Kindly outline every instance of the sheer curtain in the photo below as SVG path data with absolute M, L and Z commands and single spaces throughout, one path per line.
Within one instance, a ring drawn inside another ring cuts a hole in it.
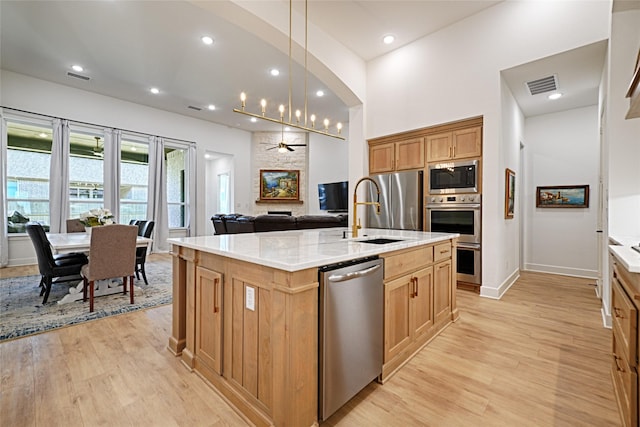
M 53 134 L 50 169 L 49 197 L 50 205 L 50 231 L 53 233 L 66 232 L 66 221 L 69 217 L 69 158 L 70 154 L 69 127 L 68 120 L 52 119 L 53 130 Z
M 120 202 L 119 185 L 121 173 L 120 155 L 121 151 L 121 131 L 118 129 L 105 128 L 104 131 L 104 168 L 105 172 L 104 193 L 104 207 L 110 209 L 115 218 L 115 222 L 119 222 Z
M 0 107 L 0 153 L 3 153 L 0 157 L 0 268 L 8 266 L 8 250 L 7 211 L 7 154 L 8 145 L 7 138 L 7 126 L 6 119 L 3 115 L 2 109 Z
M 188 180 L 188 204 L 189 208 L 187 212 L 186 224 L 188 228 L 188 236 L 192 236 L 196 235 L 196 230 L 197 226 L 196 221 L 196 206 L 197 194 L 196 190 L 197 180 L 195 179 L 196 175 L 196 166 L 197 152 L 195 144 L 190 144 L 188 151 Z
M 156 136 L 149 136 L 149 170 L 148 201 L 147 206 L 148 218 L 155 220 L 154 236 L 152 246 L 152 251 L 157 252 L 169 252 L 169 246 L 166 240 L 169 236 L 167 199 L 166 192 L 166 169 L 164 151 L 164 140 Z

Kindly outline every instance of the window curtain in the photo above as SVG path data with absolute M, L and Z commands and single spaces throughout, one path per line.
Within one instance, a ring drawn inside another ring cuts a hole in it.
M 196 194 L 196 188 L 197 180 L 194 178 L 197 176 L 196 171 L 196 166 L 197 152 L 195 144 L 190 144 L 188 151 L 188 183 L 187 181 L 188 189 L 188 206 L 186 222 L 188 229 L 188 236 L 195 236 L 197 227 L 196 220 L 196 203 L 197 199 Z
M 166 169 L 164 151 L 164 139 L 152 135 L 149 139 L 149 177 L 147 210 L 149 218 L 155 221 L 153 242 L 151 246 L 152 252 L 169 252 L 169 246 L 166 240 L 169 236 L 167 199 L 166 190 Z
M 104 130 L 104 169 L 105 173 L 104 190 L 104 207 L 110 209 L 115 218 L 115 222 L 119 222 L 120 202 L 120 198 L 119 185 L 121 173 L 120 155 L 121 151 L 121 131 L 118 129 L 112 129 L 108 128 Z
M 8 264 L 8 251 L 9 247 L 8 242 L 7 219 L 8 212 L 7 211 L 7 152 L 8 148 L 7 133 L 7 126 L 6 119 L 3 115 L 2 109 L 0 109 L 0 153 L 2 154 L 0 157 L 0 268 L 6 267 Z
M 50 201 L 50 232 L 55 233 L 66 232 L 66 221 L 69 217 L 69 159 L 70 153 L 69 130 L 69 125 L 68 120 L 52 119 L 53 131 L 53 135 L 50 168 L 49 197 Z

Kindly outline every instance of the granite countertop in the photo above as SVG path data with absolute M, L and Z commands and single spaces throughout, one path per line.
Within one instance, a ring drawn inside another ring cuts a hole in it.
M 280 231 L 177 238 L 171 238 L 167 240 L 170 244 L 189 248 L 291 272 L 384 253 L 414 247 L 435 243 L 458 237 L 458 233 L 438 233 L 396 230 L 372 229 L 360 229 L 358 238 L 350 238 L 351 232 L 349 228 L 329 228 L 327 229 Z M 364 243 L 360 241 L 379 237 L 403 239 L 397 242 L 382 244 Z M 343 232 L 347 237 L 343 239 Z
M 622 264 L 629 272 L 636 273 L 640 273 L 640 253 L 630 247 L 640 245 L 640 236 L 609 236 L 609 239 L 617 244 L 614 245 L 609 245 L 610 251 Z

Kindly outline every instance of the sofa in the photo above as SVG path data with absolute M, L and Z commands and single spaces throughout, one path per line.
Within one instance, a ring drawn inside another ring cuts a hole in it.
M 337 227 L 347 227 L 348 223 L 348 217 L 346 214 L 332 215 L 305 215 L 297 216 L 266 214 L 264 215 L 252 216 L 235 213 L 233 214 L 217 214 L 210 217 L 214 227 L 215 234 L 231 234 L 261 232 L 311 229 Z

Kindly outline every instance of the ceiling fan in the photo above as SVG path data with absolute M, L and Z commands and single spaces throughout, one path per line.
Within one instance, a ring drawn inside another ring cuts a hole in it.
M 287 151 L 295 151 L 292 147 L 301 146 L 305 146 L 308 144 L 287 144 L 283 141 L 281 141 L 277 146 L 270 148 L 266 149 L 268 150 L 272 150 L 277 148 L 280 153 L 283 153 Z
M 96 136 L 97 137 L 94 137 L 96 141 L 96 147 L 93 148 L 93 155 L 100 157 L 103 157 L 104 155 L 104 147 L 102 147 L 99 145 L 100 137 Z
M 289 144 L 285 143 L 284 138 L 284 127 L 283 125 L 281 142 L 279 142 L 277 146 L 270 148 L 266 149 L 268 150 L 272 150 L 277 148 L 279 153 L 284 153 L 288 150 L 289 151 L 295 151 L 292 147 L 301 146 L 305 146 L 308 144 Z

